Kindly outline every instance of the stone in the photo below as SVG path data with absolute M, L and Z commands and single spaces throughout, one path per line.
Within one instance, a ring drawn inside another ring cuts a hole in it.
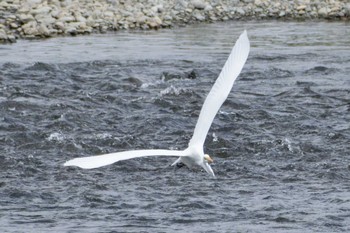
M 16 42 L 16 37 L 13 35 L 8 35 L 8 41 L 12 43 Z
M 29 27 L 23 28 L 22 26 L 23 31 L 25 35 L 33 36 L 33 37 L 37 35 L 38 35 L 38 30 L 34 27 Z
M 48 6 L 42 6 L 44 7 L 40 7 L 36 9 L 31 10 L 30 12 L 32 15 L 47 14 L 52 10 L 52 8 Z
M 204 21 L 205 19 L 205 17 L 201 14 L 199 13 L 201 12 L 195 12 L 197 13 L 193 13 L 195 14 L 193 15 L 196 20 L 200 21 Z
M 26 2 L 30 5 L 34 5 L 42 3 L 41 2 L 41 0 L 27 0 Z
M 85 22 L 79 22 L 78 27 L 79 30 L 85 31 L 89 31 L 89 29 Z
M 136 16 L 135 19 L 136 23 L 140 24 L 144 24 L 147 20 L 147 17 L 145 15 L 141 14 L 140 14 Z
M 17 16 L 16 18 L 16 15 L 10 14 L 12 15 L 8 15 L 7 18 L 8 21 L 12 21 L 16 20 Z
M 162 13 L 164 10 L 164 8 L 162 4 L 160 4 L 158 5 L 154 6 L 150 9 L 155 13 Z
M 76 35 L 77 35 L 77 29 L 74 27 L 68 27 L 64 32 L 65 34 Z
M 192 13 L 194 11 L 192 9 L 188 8 L 187 7 L 185 11 L 188 13 Z
M 157 15 L 155 18 L 154 16 L 154 21 L 159 25 L 163 24 L 162 23 L 162 21 Z
M 254 12 L 257 13 L 262 13 L 264 11 L 263 8 L 257 7 L 259 8 L 254 9 Z
M 162 18 L 166 21 L 172 21 L 173 19 L 174 18 L 170 15 L 166 15 Z
M 20 14 L 19 16 L 19 20 L 24 24 L 34 20 L 34 17 L 32 15 L 28 14 Z
M 45 24 L 41 24 L 37 27 L 39 28 L 37 29 L 39 34 L 43 36 L 48 37 L 50 36 L 50 32 L 46 25 Z
M 179 7 L 180 6 L 183 8 L 187 8 L 188 7 L 188 3 L 184 0 L 178 0 Z
M 153 17 L 155 18 L 151 18 L 148 22 L 148 26 L 151 28 L 155 28 L 153 29 L 159 28 L 162 23 L 161 19 L 158 17 Z
M 66 15 L 68 16 L 63 16 L 58 19 L 59 21 L 64 22 L 68 22 L 66 23 L 73 22 L 75 21 L 75 18 L 72 16 L 70 16 Z
M 24 14 L 28 14 L 31 10 L 31 8 L 27 5 L 22 5 L 21 8 L 20 7 L 17 11 L 17 13 Z
M 145 13 L 143 14 L 150 17 L 154 17 L 156 14 L 153 10 L 143 9 L 142 13 Z M 130 14 L 132 15 L 131 12 Z
M 62 17 L 62 11 L 58 9 L 53 9 L 51 12 L 51 16 L 57 19 L 61 17 Z
M 14 23 L 14 22 L 10 24 L 10 28 L 13 29 L 17 29 L 19 26 L 18 27 L 17 23 Z
M 180 12 L 176 10 L 172 10 L 171 13 L 174 17 L 175 16 L 179 14 L 180 14 Z
M 318 10 L 318 15 L 322 17 L 326 17 L 328 15 L 328 11 L 327 7 L 323 7 Z
M 105 13 L 104 11 L 104 16 L 106 17 L 113 18 L 114 17 L 114 13 L 110 11 L 106 11 Z
M 118 11 L 121 13 L 122 17 L 126 17 L 133 16 L 133 13 L 132 13 L 128 11 L 122 10 Z M 143 12 L 147 15 L 149 15 L 147 13 L 149 12 L 145 13 L 147 12 Z
M 204 9 L 204 11 L 208 11 L 207 12 L 212 10 L 214 8 L 210 5 L 208 3 Z
M 5 9 L 7 9 L 9 6 L 9 4 L 5 1 L 0 1 L 0 6 Z
M 345 15 L 350 16 L 350 3 L 346 4 L 344 7 L 344 11 Z
M 0 29 L 0 40 L 3 40 L 4 41 L 8 39 L 7 33 L 4 31 L 6 30 Z
M 94 27 L 95 23 L 96 24 L 95 20 L 91 17 L 89 17 L 86 22 L 86 25 L 90 27 Z
M 58 29 L 59 29 L 63 31 L 65 30 L 65 24 L 63 22 L 57 21 L 59 22 L 55 22 L 54 26 Z
M 100 27 L 100 32 L 102 33 L 106 33 L 108 28 L 108 27 L 104 25 L 105 26 Z M 132 28 L 131 26 L 130 28 Z
M 347 20 L 350 16 L 350 3 L 346 0 L 290 0 L 286 1 L 280 0 L 275 1 L 269 0 L 175 0 L 171 1 L 161 0 L 136 1 L 130 0 L 86 0 L 82 1 L 76 0 L 0 0 L 0 26 L 2 37 L 7 37 L 6 41 L 10 40 L 9 37 L 15 35 L 12 39 L 15 40 L 17 36 L 29 38 L 40 36 L 50 36 L 57 33 L 78 34 L 95 31 L 101 32 L 123 28 L 138 29 L 156 29 L 174 25 L 191 23 L 195 21 L 211 21 L 235 19 L 246 17 L 258 18 L 281 17 L 288 17 L 296 19 L 321 18 L 327 18 L 331 19 L 340 18 Z
M 76 21 L 79 22 L 85 22 L 88 20 L 86 18 L 81 15 L 76 15 L 78 16 L 75 16 Z
M 305 10 L 306 9 L 306 5 L 300 5 L 296 8 L 297 10 L 298 11 Z
M 339 6 L 335 6 L 331 8 L 330 11 L 331 12 L 339 12 L 340 11 L 340 7 Z
M 35 18 L 37 22 L 42 23 L 46 25 L 50 25 L 55 23 L 56 21 L 56 19 L 54 18 L 49 14 L 45 15 L 37 15 Z
M 255 0 L 254 3 L 255 6 L 261 6 L 262 4 L 262 0 Z
M 206 6 L 206 3 L 200 0 L 194 0 L 192 1 L 191 2 L 191 3 L 195 9 L 202 10 L 204 10 Z
M 243 8 L 240 7 L 236 9 L 236 12 L 240 14 L 241 16 L 245 15 L 245 10 L 244 12 Z

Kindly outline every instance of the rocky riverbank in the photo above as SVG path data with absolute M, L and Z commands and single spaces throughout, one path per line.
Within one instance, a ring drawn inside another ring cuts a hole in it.
M 346 0 L 242 0 L 214 0 L 210 1 L 202 0 L 148 0 L 144 1 L 138 0 L 0 0 L 0 42 L 14 42 L 21 37 L 26 39 L 52 37 L 58 35 L 73 35 L 124 29 L 153 29 L 164 28 L 198 22 L 208 22 L 243 19 L 341 19 L 350 20 L 350 2 Z

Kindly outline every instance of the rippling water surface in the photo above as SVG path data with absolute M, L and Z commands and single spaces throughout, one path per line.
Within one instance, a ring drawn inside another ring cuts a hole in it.
M 16 44 L 0 46 L 0 219 L 1 232 L 141 232 L 350 232 L 350 31 L 348 23 L 304 22 L 230 22 L 217 24 L 188 26 L 184 28 L 147 32 L 131 32 L 31 41 L 20 41 Z M 186 168 L 174 169 L 168 166 L 177 158 L 152 157 L 131 160 L 92 170 L 62 167 L 65 161 L 72 158 L 133 149 L 161 148 L 168 149 L 184 149 L 191 137 L 202 103 L 218 75 L 236 39 L 246 27 L 253 47 L 247 62 L 230 95 L 214 121 L 205 144 L 205 151 L 214 157 L 213 168 L 217 175 L 217 180 L 202 171 L 191 171 Z

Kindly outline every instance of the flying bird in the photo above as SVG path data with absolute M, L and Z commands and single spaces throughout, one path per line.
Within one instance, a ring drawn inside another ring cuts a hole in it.
M 192 137 L 186 149 L 184 150 L 166 150 L 158 149 L 126 151 L 86 157 L 77 158 L 67 161 L 63 166 L 76 166 L 85 169 L 89 169 L 96 168 L 112 164 L 118 161 L 147 156 L 180 156 L 171 166 L 181 162 L 189 167 L 200 166 L 208 173 L 215 177 L 215 175 L 210 165 L 213 161 L 209 155 L 204 153 L 203 146 L 210 127 L 219 109 L 229 94 L 232 88 L 234 82 L 240 73 L 248 57 L 250 49 L 250 44 L 246 30 L 240 35 L 240 36 L 232 50 L 220 74 L 208 95 L 203 105 Z

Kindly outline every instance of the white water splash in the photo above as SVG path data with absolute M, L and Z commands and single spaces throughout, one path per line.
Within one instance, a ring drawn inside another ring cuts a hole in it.
M 171 95 L 175 95 L 177 96 L 184 92 L 184 90 L 180 88 L 177 88 L 172 85 L 171 86 L 161 91 L 160 94 L 162 96 L 170 94 Z
M 53 132 L 55 133 L 51 133 L 47 139 L 48 141 L 52 141 L 63 142 L 66 138 L 63 134 L 58 132 Z
M 282 145 L 287 147 L 290 152 L 293 152 L 293 149 L 291 144 L 292 144 L 290 140 L 287 138 L 286 137 L 282 143 Z
M 213 140 L 213 142 L 217 142 L 218 140 L 218 138 L 216 134 L 214 133 L 212 134 Z

